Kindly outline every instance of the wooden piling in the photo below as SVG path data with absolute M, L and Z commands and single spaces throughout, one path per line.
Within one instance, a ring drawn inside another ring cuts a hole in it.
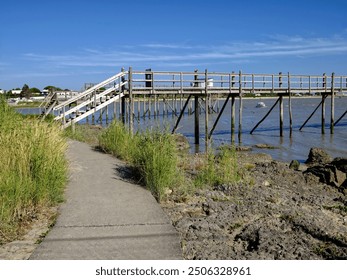
M 133 116 L 134 108 L 133 96 L 132 81 L 132 67 L 129 67 L 129 82 L 128 80 L 129 88 L 129 126 L 130 134 L 133 135 L 133 130 L 134 120 Z
M 334 134 L 334 120 L 335 102 L 335 84 L 334 86 L 335 73 L 332 73 L 331 80 L 331 110 L 330 127 L 330 134 Z
M 325 100 L 327 96 L 328 95 L 323 93 L 322 96 L 321 107 L 322 105 L 321 112 L 321 133 L 324 134 L 325 134 Z
M 232 96 L 231 107 L 231 143 L 234 143 L 235 139 L 235 96 Z
M 126 103 L 125 96 L 124 96 L 122 97 L 121 98 L 121 103 L 120 101 L 121 110 L 120 108 L 121 114 L 121 119 L 123 124 L 127 123 L 126 122 Z
M 200 140 L 199 142 L 200 135 L 199 130 L 199 97 L 200 96 L 196 95 L 194 97 L 194 125 L 195 129 L 194 130 L 195 144 L 199 144 Z
M 205 73 L 205 136 L 206 154 L 208 154 L 209 144 L 209 139 L 208 135 L 209 130 L 208 125 L 208 116 L 209 112 L 208 107 L 209 102 L 208 87 L 208 73 L 206 68 Z
M 109 107 L 107 104 L 106 109 L 106 126 L 108 124 L 109 120 Z
M 280 97 L 279 97 L 280 115 L 280 137 L 283 137 L 283 111 L 284 113 L 283 108 L 283 97 L 282 93 Z
M 239 143 L 242 143 L 242 115 L 243 107 L 242 90 L 242 71 L 239 71 L 239 117 L 238 134 L 238 139 Z
M 292 137 L 292 107 L 291 96 L 291 92 L 290 75 L 288 71 L 288 92 L 289 98 L 288 96 L 289 108 L 289 123 L 290 133 L 290 137 Z

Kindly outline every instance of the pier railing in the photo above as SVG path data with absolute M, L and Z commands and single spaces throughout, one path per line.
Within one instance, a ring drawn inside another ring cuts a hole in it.
M 120 117 L 124 122 L 128 122 L 132 131 L 136 108 L 134 108 L 134 98 L 141 97 L 137 100 L 142 100 L 144 108 L 146 104 L 143 97 L 154 100 L 155 107 L 160 97 L 166 105 L 172 109 L 177 118 L 173 131 L 177 128 L 187 106 L 188 102 L 192 103 L 194 98 L 195 126 L 196 143 L 199 138 L 199 119 L 198 112 L 205 111 L 205 133 L 207 142 L 216 126 L 227 103 L 231 100 L 232 111 L 231 130 L 232 135 L 235 125 L 235 98 L 239 97 L 239 120 L 238 131 L 240 139 L 242 128 L 242 97 L 246 94 L 253 94 L 260 97 L 266 94 L 278 95 L 278 99 L 266 116 L 253 128 L 251 134 L 256 129 L 276 105 L 279 104 L 280 110 L 280 135 L 283 136 L 283 97 L 289 96 L 290 131 L 292 131 L 292 121 L 291 96 L 295 94 L 308 94 L 313 95 L 318 94 L 322 96 L 322 101 L 314 112 L 321 106 L 322 110 L 322 133 L 324 133 L 325 107 L 325 100 L 327 96 L 331 95 L 331 114 L 330 121 L 332 134 L 334 127 L 334 97 L 336 93 L 347 93 L 347 76 L 338 76 L 333 73 L 329 75 L 325 74 L 319 75 L 294 75 L 289 73 L 265 74 L 243 73 L 242 71 L 229 73 L 201 71 L 184 72 L 166 71 L 154 71 L 150 70 L 140 71 L 133 70 L 130 66 L 128 71 L 123 70 L 117 74 L 88 89 L 76 96 L 54 107 L 55 119 L 62 122 L 64 128 L 92 115 L 92 119 L 99 110 L 101 119 L 104 112 L 108 113 L 108 105 L 114 102 L 114 117 L 116 117 L 116 101 L 119 108 Z M 224 103 L 210 131 L 207 126 L 209 112 L 214 112 L 211 100 L 217 97 L 225 97 Z M 181 105 L 178 113 L 165 99 L 167 95 L 172 95 L 171 100 L 175 100 L 180 95 Z M 136 110 L 140 110 L 140 102 L 138 101 Z M 144 114 L 148 111 L 150 117 L 150 107 Z M 343 117 L 346 113 L 340 117 L 336 123 Z M 159 111 L 157 106 L 154 111 Z
M 335 92 L 339 92 L 347 91 L 347 76 L 321 75 L 295 75 L 287 73 L 269 74 L 251 74 L 239 72 L 237 73 L 197 72 L 175 72 L 153 71 L 132 71 L 132 77 L 133 90 L 137 93 L 144 93 L 156 94 L 167 93 L 184 94 L 197 93 L 205 89 L 205 81 L 207 81 L 207 89 L 212 93 L 257 93 L 261 94 L 267 92 L 277 94 L 285 93 L 290 91 L 296 93 L 307 93 L 311 94 L 329 92 L 333 86 Z

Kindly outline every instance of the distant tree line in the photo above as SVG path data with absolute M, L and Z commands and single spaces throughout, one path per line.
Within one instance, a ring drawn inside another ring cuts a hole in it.
M 21 91 L 19 95 L 22 98 L 26 98 L 28 99 L 33 96 L 42 94 L 41 93 L 41 90 L 35 87 L 30 88 L 27 84 L 24 84 L 22 88 L 23 89 L 17 88 L 13 90 L 21 90 Z M 49 86 L 44 87 L 44 90 L 47 90 L 48 92 L 65 91 L 71 91 L 68 89 L 62 90 L 61 88 L 54 86 L 49 85 Z M 19 96 L 15 94 L 13 94 L 12 90 L 5 92 L 5 96 L 8 98 L 14 97 L 18 97 Z

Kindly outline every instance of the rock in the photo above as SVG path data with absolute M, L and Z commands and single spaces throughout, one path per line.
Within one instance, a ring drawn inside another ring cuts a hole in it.
M 248 146 L 236 146 L 235 149 L 236 151 L 243 152 L 248 151 L 252 151 L 252 148 Z
M 336 158 L 330 163 L 335 166 L 336 166 L 337 169 L 345 173 L 347 173 L 347 159 L 345 158 Z
M 300 166 L 300 164 L 298 160 L 292 160 L 289 166 L 289 168 L 294 170 L 298 170 Z
M 332 160 L 331 156 L 321 148 L 317 148 L 313 147 L 315 148 L 311 148 L 309 153 L 308 158 L 306 161 L 307 164 L 313 164 L 311 165 L 320 164 L 326 164 L 331 162 Z
M 346 183 L 347 176 L 346 173 L 343 172 L 337 169 L 335 171 L 335 182 L 336 182 L 338 187 L 345 187 Z
M 279 148 L 268 144 L 257 144 L 253 146 L 260 149 L 277 149 Z
M 263 180 L 262 186 L 267 187 L 269 187 L 271 185 L 269 181 L 265 180 L 264 182 Z
M 304 172 L 306 173 L 310 173 L 318 177 L 319 177 L 320 182 L 337 187 L 339 187 L 343 185 L 346 179 L 346 173 L 343 172 L 337 169 L 334 165 L 328 164 L 321 166 L 314 166 L 309 168 Z

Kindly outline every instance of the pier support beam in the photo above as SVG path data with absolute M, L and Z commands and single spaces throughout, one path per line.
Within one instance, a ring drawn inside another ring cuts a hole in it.
M 322 104 L 321 113 L 321 133 L 324 134 L 325 134 L 325 100 L 327 96 L 328 95 L 324 94 L 322 96 L 321 106 Z
M 206 68 L 205 73 L 205 134 L 206 154 L 208 153 L 209 143 L 209 130 L 208 126 L 209 110 L 209 99 L 210 101 L 208 90 L 208 73 Z
M 238 134 L 238 140 L 240 144 L 242 141 L 242 115 L 243 107 L 242 90 L 242 73 L 243 72 L 239 71 L 239 117 Z
M 195 144 L 199 144 L 200 140 L 199 142 L 200 135 L 199 130 L 199 97 L 200 96 L 196 95 L 194 97 L 194 124 L 195 128 L 194 130 Z
M 292 110 L 291 93 L 291 92 L 290 75 L 288 71 L 288 92 L 289 100 L 288 98 L 289 106 L 289 121 L 290 133 L 290 137 L 292 137 Z
M 341 116 L 334 124 L 335 127 L 339 122 L 342 118 L 343 120 L 343 118 L 347 113 L 347 109 Z
M 304 123 L 299 129 L 300 132 L 302 129 L 307 123 L 315 113 L 322 104 L 322 132 L 324 135 L 323 130 L 324 132 L 323 117 L 323 110 L 324 104 L 323 104 L 327 95 L 323 94 L 322 95 L 322 100 L 319 104 L 314 110 Z M 325 110 L 324 113 L 325 115 Z
M 174 127 L 172 131 L 172 134 L 175 133 L 176 130 L 179 124 L 181 119 L 184 114 L 184 112 L 186 108 L 189 103 L 190 99 L 192 95 L 189 95 L 182 109 L 178 118 Z
M 335 94 L 335 90 L 334 83 L 335 73 L 332 73 L 331 80 L 331 111 L 330 128 L 330 134 L 334 134 L 334 120 L 335 102 L 335 97 L 334 99 Z
M 280 100 L 280 98 L 278 98 L 274 104 L 267 113 L 256 125 L 251 131 L 250 134 L 252 134 L 255 130 L 267 117 L 275 107 Z
M 222 107 L 220 112 L 219 113 L 219 114 L 216 119 L 210 132 L 209 133 L 209 139 L 210 139 L 218 123 L 220 118 L 223 113 L 226 106 L 230 98 L 231 94 L 230 93 L 227 97 L 227 98 Z
M 232 96 L 231 105 L 231 143 L 234 143 L 235 139 L 235 96 Z
M 283 137 L 283 98 L 282 94 L 279 98 L 280 114 L 280 137 Z

